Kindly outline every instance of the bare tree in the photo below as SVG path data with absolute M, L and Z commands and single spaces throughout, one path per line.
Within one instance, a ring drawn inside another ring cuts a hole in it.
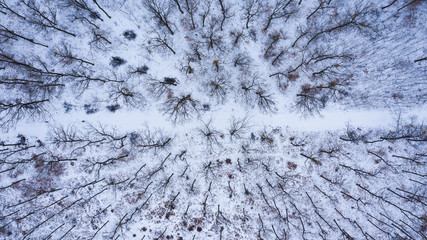
M 393 141 L 401 139 L 405 139 L 410 142 L 427 142 L 426 126 L 422 123 L 418 123 L 414 117 L 408 120 L 403 120 L 399 113 L 396 120 L 396 125 L 394 129 L 385 133 L 383 133 L 381 138 L 382 140 Z M 420 156 L 423 155 L 426 157 L 426 154 L 420 154 Z
M 294 107 L 295 110 L 305 116 L 310 115 L 319 114 L 321 109 L 323 109 L 326 105 L 326 99 L 321 96 L 319 96 L 319 89 L 313 88 L 308 84 L 306 84 L 301 87 L 301 92 L 297 94 L 297 98 Z
M 261 10 L 261 2 L 259 2 L 263 0 L 249 0 L 245 1 L 243 6 L 242 9 L 244 12 L 243 18 L 245 21 L 245 25 L 247 29 L 249 28 L 249 24 L 251 20 L 255 17 L 260 14 Z
M 110 76 L 106 76 L 99 74 L 94 75 L 94 72 L 89 71 L 84 69 L 74 69 L 70 72 L 62 73 L 51 72 L 45 73 L 59 78 L 64 78 L 70 80 L 75 80 L 70 82 L 76 87 L 76 90 L 80 89 L 82 94 L 91 84 L 97 84 L 116 83 L 120 83 L 124 82 L 124 80 L 112 72 Z
M 125 141 L 128 137 L 127 134 L 119 134 L 115 128 L 109 127 L 105 125 L 99 124 L 96 125 L 88 124 L 87 128 L 85 132 L 90 136 L 95 136 L 102 140 L 103 144 L 108 144 L 109 148 L 116 150 L 123 148 L 125 145 Z
M 159 23 L 167 28 L 171 35 L 174 35 L 174 31 L 172 30 L 173 24 L 170 20 L 170 16 L 172 12 L 173 8 L 170 1 L 168 0 L 143 0 L 143 4 L 146 8 Z
M 74 8 L 76 12 L 76 14 L 81 15 L 85 15 L 85 14 L 91 18 L 96 19 L 103 21 L 103 20 L 98 13 L 93 10 L 86 2 L 85 0 L 60 0 L 60 5 L 63 7 L 70 8 Z M 83 14 L 79 13 L 82 12 Z
M 17 12 L 10 7 L 9 6 L 6 2 L 6 0 L 0 0 L 0 9 L 2 9 L 6 10 L 21 18 L 22 19 L 26 20 L 26 18 L 22 15 Z M 0 10 L 0 13 L 2 13 L 6 15 L 7 13 L 4 11 L 2 11 Z
M 194 43 L 190 45 L 190 49 L 191 51 L 187 53 L 188 58 L 195 62 L 200 61 L 203 59 L 201 58 L 205 56 L 201 50 L 201 48 L 200 44 L 196 43 Z
M 242 79 L 240 83 L 240 88 L 242 92 L 243 102 L 247 104 L 252 106 L 253 104 L 254 98 L 254 94 L 253 94 L 256 90 L 256 88 L 257 82 L 259 78 L 257 75 L 253 75 L 248 77 L 250 79 Z
M 179 0 L 173 0 L 177 6 L 179 11 L 182 13 L 180 14 L 184 14 L 183 9 L 182 11 L 181 4 L 180 5 Z
M 0 10 L 0 14 L 1 13 L 5 15 L 7 15 L 7 13 L 3 10 L 6 9 L 7 4 L 5 7 L 3 3 L 4 2 L 0 2 L 0 7 L 2 10 Z
M 101 6 L 98 2 L 97 0 L 93 0 L 93 1 L 97 6 L 107 17 L 111 19 L 111 17 Z
M 240 83 L 241 90 L 243 97 L 243 102 L 247 104 L 252 107 L 256 105 L 264 112 L 270 112 L 275 111 L 275 104 L 273 96 L 269 93 L 261 83 L 260 78 L 256 74 L 246 77 L 250 79 L 243 79 Z
M 219 140 L 219 139 L 222 135 L 222 133 L 212 127 L 212 119 L 210 119 L 207 123 L 203 122 L 203 127 L 199 129 L 200 132 L 205 139 L 207 144 L 210 149 L 212 149 L 213 145 L 213 144 L 220 145 Z
M 147 126 L 144 130 L 128 134 L 132 145 L 142 151 L 150 150 L 154 150 L 154 152 L 156 152 L 160 150 L 166 150 L 171 144 L 173 140 L 173 138 L 163 131 L 159 130 L 155 130 L 151 129 Z
M 190 18 L 191 24 L 191 29 L 196 29 L 195 19 L 195 13 L 197 12 L 199 3 L 195 0 L 185 0 L 185 7 L 188 14 Z
M 338 81 L 343 83 L 343 81 L 352 77 L 352 73 L 348 70 L 347 66 L 354 57 L 350 54 L 345 52 L 335 52 L 336 50 L 329 51 L 332 49 L 327 50 L 323 48 L 316 48 L 311 51 L 306 51 L 302 52 L 302 58 L 296 67 L 291 67 L 285 72 L 277 72 L 270 75 L 270 77 L 276 76 L 279 78 L 285 76 L 291 81 L 296 81 L 295 77 L 299 76 L 298 70 L 302 68 L 304 72 L 305 71 L 312 71 L 312 77 L 317 80 L 322 79 L 326 80 L 328 82 Z M 311 70 L 314 68 L 318 69 L 320 70 Z
M 190 74 L 194 73 L 194 67 L 193 63 L 196 63 L 201 61 L 205 56 L 201 48 L 201 44 L 197 43 L 191 43 L 189 47 L 189 50 L 185 51 L 185 57 L 182 61 L 182 66 L 181 71 L 187 73 L 185 74 Z
M 329 26 L 323 26 L 325 25 L 320 26 L 318 30 L 313 30 L 313 33 L 306 44 L 307 47 L 309 44 L 325 34 L 352 27 L 359 29 L 366 27 L 368 26 L 362 23 L 363 18 L 367 13 L 369 11 L 369 7 L 368 6 L 364 6 L 358 8 L 351 12 L 348 12 L 343 18 L 338 21 L 338 23 L 331 27 Z
M 171 41 L 168 37 L 163 31 L 158 31 L 156 30 L 151 33 L 155 36 L 151 37 L 150 37 L 147 48 L 150 50 L 153 49 L 158 49 L 169 50 L 174 54 L 176 54 L 175 50 L 173 49 L 171 44 L 170 41 Z
M 174 123 L 179 123 L 184 122 L 192 118 L 195 113 L 198 113 L 198 101 L 192 98 L 190 94 L 186 94 L 188 95 L 182 95 L 179 97 L 174 96 L 168 97 L 168 99 L 163 103 L 163 107 L 162 108 L 165 114 L 169 115 L 169 119 Z
M 57 147 L 62 146 L 71 147 L 76 144 L 83 141 L 82 133 L 75 127 L 71 125 L 67 126 L 68 127 L 63 126 L 51 127 L 48 138 L 50 142 L 56 145 Z
M 233 59 L 233 63 L 234 67 L 240 67 L 242 69 L 248 68 L 251 64 L 252 63 L 252 59 L 246 53 L 240 52 L 242 53 L 238 53 Z
M 4 68 L 7 66 L 7 67 L 16 68 L 20 68 L 23 70 L 31 72 L 35 72 L 39 73 L 44 71 L 43 70 L 36 67 L 26 59 L 20 59 L 12 54 L 5 52 L 0 50 L 0 66 Z
M 218 0 L 219 2 L 222 15 L 222 19 L 220 25 L 220 30 L 223 31 L 223 26 L 225 22 L 226 19 L 233 17 L 233 16 L 230 12 L 231 7 L 224 4 L 224 0 Z
M 346 129 L 344 134 L 345 135 L 340 137 L 340 140 L 346 141 L 350 141 L 356 143 L 360 142 L 361 141 L 366 141 L 368 138 L 369 133 L 365 133 L 360 130 L 362 129 L 357 129 L 349 124 L 347 124 L 346 127 Z
M 267 90 L 260 85 L 257 88 L 257 90 L 255 92 L 257 104 L 260 109 L 265 112 L 271 112 L 275 111 L 275 102 L 273 97 L 271 93 L 267 92 Z
M 132 75 L 143 75 L 148 73 L 149 68 L 145 64 L 137 67 L 131 66 L 129 68 L 129 74 Z
M 269 7 L 269 12 L 266 25 L 263 30 L 263 31 L 267 31 L 271 25 L 272 21 L 277 19 L 284 18 L 289 19 L 289 17 L 294 13 L 293 9 L 292 11 L 287 10 L 287 8 L 291 3 L 294 0 L 277 0 L 272 4 L 274 5 Z
M 80 65 L 84 64 L 88 64 L 93 66 L 94 64 L 90 62 L 77 57 L 72 53 L 71 47 L 68 43 L 64 42 L 62 42 L 59 47 L 55 48 L 54 53 L 54 57 L 59 59 L 59 62 L 63 63 L 64 67 L 66 65 L 70 65 L 76 62 L 80 63 Z
M 108 35 L 109 33 L 103 30 L 98 30 L 94 29 L 93 31 L 92 29 L 92 39 L 89 43 L 89 46 L 90 44 L 91 48 L 95 48 L 103 51 L 107 49 L 108 49 L 109 45 L 111 45 L 112 44 L 110 40 L 108 40 Z
M 32 98 L 36 97 L 38 98 L 49 99 L 65 87 L 65 84 L 59 79 L 55 77 L 39 75 L 35 74 L 33 75 L 31 74 L 31 78 L 29 78 L 30 75 L 12 75 L 4 76 L 0 78 L 0 85 L 4 86 L 6 90 L 15 91 L 19 92 L 25 96 Z
M 210 49 L 215 50 L 215 47 L 219 49 L 220 50 L 222 50 L 222 35 L 219 34 L 216 25 L 218 25 L 214 22 L 210 22 L 210 24 L 207 29 L 204 30 L 201 36 L 202 38 L 202 42 L 200 42 L 206 45 L 207 45 L 207 49 L 210 50 Z
M 121 83 L 113 85 L 112 89 L 110 93 L 110 99 L 111 99 L 117 103 L 121 103 L 127 106 L 137 108 L 142 108 L 145 104 L 145 99 L 141 93 L 135 90 L 135 87 L 130 85 L 126 83 Z
M 306 19 L 308 19 L 314 15 L 314 14 L 320 10 L 324 9 L 325 8 L 325 4 L 330 5 L 328 4 L 332 1 L 330 0 L 319 0 L 319 4 L 315 10 L 313 12 L 308 15 Z
M 83 24 L 89 24 L 89 26 L 94 27 L 96 28 L 94 29 L 99 29 L 101 28 L 90 19 L 87 17 L 83 15 L 73 14 L 70 18 L 71 22 L 73 23 L 77 21 L 82 23 Z
M 238 45 L 242 40 L 243 42 L 245 38 L 246 40 L 246 36 L 244 32 L 242 31 L 240 31 L 236 30 L 238 31 L 233 31 L 229 34 L 234 37 L 233 45 L 235 46 L 239 46 Z
M 151 94 L 155 96 L 153 97 L 159 98 L 163 96 L 166 92 L 166 94 L 171 92 L 172 88 L 172 87 L 177 85 L 176 80 L 172 81 L 173 80 L 167 80 L 171 78 L 166 78 L 162 80 L 159 80 L 150 75 L 147 76 L 148 84 L 148 89 Z
M 44 61 L 43 61 L 38 57 L 33 57 L 33 63 L 31 63 L 26 60 L 21 60 L 15 57 L 0 52 L 0 67 L 2 65 L 16 68 L 20 69 L 33 77 L 46 79 L 42 82 L 47 84 L 46 87 L 59 87 L 63 86 L 59 80 L 63 79 L 66 80 L 75 80 L 71 81 L 75 86 L 84 91 L 88 88 L 90 84 L 95 83 L 99 83 L 103 84 L 108 82 L 111 83 L 119 83 L 124 81 L 116 78 L 118 77 L 113 75 L 113 79 L 98 75 L 93 76 L 93 72 L 88 71 L 85 69 L 73 69 L 68 72 L 56 72 L 49 69 Z M 34 64 L 40 65 L 39 67 Z
M 280 48 L 278 48 L 280 41 L 285 39 L 284 34 L 281 32 L 274 32 L 270 34 L 269 33 L 267 40 L 266 45 L 265 43 L 266 49 L 265 47 L 264 57 L 265 59 L 269 59 L 279 55 L 281 54 L 277 52 L 284 52 L 284 49 Z
M 31 43 L 45 47 L 49 47 L 47 45 L 40 43 L 36 42 L 35 40 L 25 36 L 14 31 L 9 29 L 6 27 L 0 24 L 0 42 L 6 42 L 11 39 L 16 40 L 17 40 L 21 39 Z
M 414 4 L 420 4 L 426 0 L 413 0 L 408 3 L 399 8 L 397 11 L 399 11 L 405 8 Z
M 47 66 L 36 57 L 30 58 L 31 61 L 0 52 L 0 66 L 7 67 L 15 70 L 15 73 L 6 74 L 0 78 L 0 85 L 4 86 L 7 89 L 17 91 L 28 99 L 49 99 L 56 93 L 65 86 L 60 76 L 54 75 L 49 73 L 48 70 L 43 70 L 34 64 L 40 63 L 41 67 Z
M 101 124 L 95 125 L 88 124 L 81 126 L 70 125 L 66 126 L 52 126 L 49 132 L 49 136 L 48 138 L 50 143 L 57 147 L 61 147 L 63 151 L 67 151 L 66 153 L 73 157 L 76 154 L 80 154 L 88 149 L 96 147 L 105 147 L 106 151 L 98 154 L 98 155 L 97 160 L 91 162 L 93 167 L 99 166 L 99 170 L 104 165 L 106 165 L 129 155 L 126 151 L 124 152 L 120 151 L 118 155 L 123 157 L 117 158 L 111 158 L 111 152 L 116 156 L 117 151 L 124 148 L 126 140 L 129 136 L 126 134 L 120 134 L 113 128 Z M 103 159 L 107 156 L 107 160 L 100 161 L 99 159 Z
M 192 63 L 196 62 L 196 60 L 190 56 L 190 55 L 187 51 L 186 53 L 186 58 L 182 60 L 182 66 L 180 70 L 186 74 L 190 74 L 194 73 L 194 68 L 192 67 Z
M 45 106 L 46 103 L 50 101 L 47 99 L 33 100 L 23 101 L 20 99 L 16 99 L 13 101 L 8 101 L 0 100 L 0 120 L 2 124 L 7 125 L 14 125 L 18 121 L 26 117 L 35 118 L 41 117 L 42 115 L 47 113 Z
M 229 125 L 228 131 L 230 136 L 230 140 L 243 138 L 243 135 L 247 133 L 250 127 L 249 124 L 249 118 L 247 115 L 242 118 L 237 118 L 233 116 L 230 122 L 230 127 Z
M 297 28 L 298 34 L 299 35 L 294 42 L 293 41 L 292 47 L 295 47 L 298 41 L 304 37 L 305 36 L 309 34 L 311 30 L 311 26 L 310 26 L 306 28 L 305 29 L 301 27 L 299 27 Z
M 68 31 L 58 25 L 56 17 L 56 13 L 55 10 L 51 9 L 52 8 L 47 7 L 47 11 L 43 10 L 42 10 L 40 6 L 36 4 L 34 0 L 22 0 L 22 3 L 30 9 L 33 14 L 27 14 L 26 19 L 28 23 L 35 25 L 44 30 L 53 29 L 75 37 L 77 36 L 75 34 Z
M 205 27 L 206 20 L 210 13 L 211 7 L 211 1 L 209 0 L 203 0 L 202 5 L 202 10 L 200 14 L 200 16 L 202 19 L 202 27 Z
M 227 77 L 222 75 L 221 76 L 217 76 L 212 79 L 213 80 L 209 80 L 205 83 L 205 87 L 208 93 L 212 96 L 216 98 L 219 103 L 224 103 L 226 99 L 227 93 L 230 87 L 229 83 L 226 81 Z

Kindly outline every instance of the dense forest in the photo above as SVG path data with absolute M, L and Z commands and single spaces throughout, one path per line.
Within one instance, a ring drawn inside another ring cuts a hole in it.
M 0 0 L 0 239 L 273 239 L 368 239 L 427 239 L 427 126 L 423 124 L 427 119 L 427 0 L 348 1 L 336 0 Z

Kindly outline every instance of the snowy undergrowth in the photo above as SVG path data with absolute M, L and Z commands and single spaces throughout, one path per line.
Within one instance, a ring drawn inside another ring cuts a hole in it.
M 2 134 L 0 140 L 0 238 L 10 239 L 424 239 L 426 234 L 426 127 L 422 124 L 426 117 L 426 1 L 378 3 L 374 1 L 274 1 L 146 0 L 140 1 L 24 0 L 20 1 L 0 1 L 0 118 Z

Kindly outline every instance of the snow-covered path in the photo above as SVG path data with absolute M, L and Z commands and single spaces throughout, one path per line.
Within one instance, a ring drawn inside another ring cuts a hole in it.
M 173 125 L 167 118 L 157 111 L 144 111 L 136 110 L 130 111 L 122 110 L 112 113 L 105 110 L 89 115 L 83 114 L 72 114 L 62 113 L 53 115 L 52 119 L 45 122 L 22 122 L 15 128 L 4 134 L 14 137 L 19 133 L 29 136 L 38 136 L 40 139 L 47 135 L 49 126 L 76 124 L 84 122 L 96 125 L 98 124 L 107 125 L 115 128 L 121 132 L 128 132 L 143 128 L 145 126 L 156 129 L 163 129 L 171 133 L 179 134 L 201 126 L 200 120 L 194 119 L 192 121 L 181 124 Z M 294 112 L 284 111 L 269 115 L 262 114 L 254 115 L 249 115 L 250 125 L 255 128 L 261 128 L 264 126 L 281 127 L 285 127 L 292 130 L 303 131 L 331 131 L 343 129 L 349 124 L 357 127 L 366 128 L 376 128 L 391 127 L 395 125 L 400 113 L 387 110 L 331 110 L 325 111 L 319 116 L 312 116 L 305 118 Z M 202 121 L 206 122 L 212 119 L 212 126 L 221 131 L 226 130 L 229 125 L 232 116 L 238 118 L 242 118 L 247 114 L 244 108 L 234 109 L 229 108 L 219 111 L 215 111 L 204 113 L 201 118 Z M 418 122 L 427 122 L 427 108 L 424 106 L 408 110 L 401 110 L 400 117 L 404 119 L 415 117 Z

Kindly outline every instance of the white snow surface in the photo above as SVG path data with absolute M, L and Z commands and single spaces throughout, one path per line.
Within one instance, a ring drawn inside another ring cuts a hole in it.
M 419 122 L 427 122 L 427 107 L 423 106 L 410 109 L 394 111 L 386 109 L 378 110 L 349 109 L 343 110 L 333 108 L 325 110 L 322 114 L 308 117 L 301 116 L 300 114 L 286 110 L 279 112 L 266 115 L 260 114 L 256 114 L 250 115 L 250 110 L 238 106 L 234 106 L 229 108 L 223 108 L 219 111 L 213 111 L 205 114 L 201 120 L 208 120 L 213 119 L 213 126 L 218 129 L 226 129 L 230 122 L 230 116 L 241 118 L 248 116 L 251 120 L 253 126 L 263 127 L 264 126 L 279 126 L 298 131 L 335 131 L 344 129 L 349 125 L 361 128 L 372 128 L 394 127 L 399 117 L 411 118 L 415 119 Z M 78 124 L 82 122 L 86 122 L 92 124 L 108 125 L 125 132 L 129 132 L 147 126 L 160 129 L 161 128 L 173 133 L 184 132 L 195 128 L 199 122 L 200 119 L 191 120 L 178 126 L 168 121 L 163 114 L 157 111 L 125 110 L 121 110 L 114 113 L 103 111 L 91 115 L 81 114 L 75 114 L 61 113 L 54 115 L 48 120 L 44 122 L 31 121 L 27 123 L 22 123 L 14 128 L 8 129 L 2 129 L 5 136 L 13 137 L 20 133 L 24 133 L 42 138 L 46 138 L 49 130 L 49 126 L 68 125 Z
M 426 187 L 427 163 L 427 60 L 421 60 L 427 55 L 427 1 L 243 0 L 152 0 L 103 0 L 95 1 L 7 0 L 0 3 L 0 239 L 333 239 L 427 239 Z M 150 3 L 158 4 L 167 16 L 173 35 L 146 6 Z M 47 23 L 34 9 L 52 19 L 56 28 L 67 30 L 77 36 L 35 24 L 35 19 Z M 7 32 L 6 28 L 49 46 L 44 47 Z M 245 9 L 252 4 L 251 13 L 255 13 L 246 28 Z M 74 58 L 68 62 L 60 57 L 66 46 Z M 116 68 L 111 65 L 112 57 L 120 57 L 126 62 Z M 81 2 L 100 15 L 100 19 L 75 4 Z M 134 40 L 127 40 L 122 33 L 131 30 L 137 35 Z M 136 74 L 131 72 L 144 65 L 149 68 L 146 74 Z M 40 105 L 20 106 L 19 104 L 39 100 L 48 100 Z M 165 85 L 166 78 L 176 78 L 176 85 Z M 191 25 L 191 10 L 194 10 L 195 29 Z M 249 62 L 236 64 L 238 55 Z M 114 112 L 106 108 L 119 105 Z M 207 15 L 203 27 L 203 13 Z M 273 19 L 267 29 L 268 18 Z M 184 13 L 180 13 L 177 1 Z

